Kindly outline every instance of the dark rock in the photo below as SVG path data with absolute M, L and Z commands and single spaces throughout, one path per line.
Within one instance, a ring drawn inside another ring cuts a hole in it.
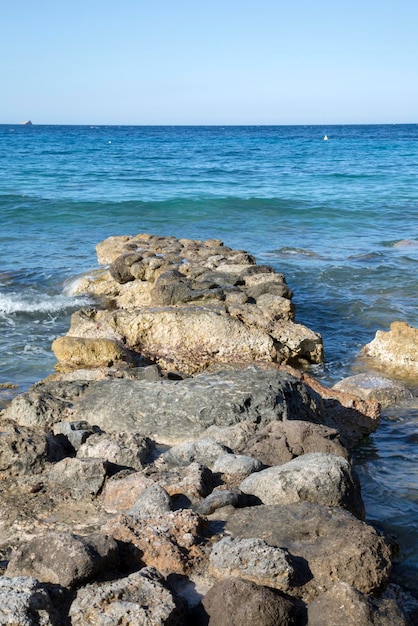
M 92 578 L 101 572 L 117 568 L 119 561 L 117 543 L 110 537 L 98 533 L 85 537 L 64 533 L 54 532 L 37 537 L 22 545 L 13 552 L 6 572 L 7 576 L 32 576 L 42 582 L 48 582 L 60 585 L 64 587 L 71 587 Z
M 208 626 L 293 626 L 305 624 L 303 607 L 297 604 L 295 600 L 278 591 L 243 579 L 231 577 L 215 584 L 206 594 L 202 602 L 204 608 L 209 619 Z

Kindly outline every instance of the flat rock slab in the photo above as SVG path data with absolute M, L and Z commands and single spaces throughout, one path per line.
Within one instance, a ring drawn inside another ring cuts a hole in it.
M 130 380 L 106 380 L 86 382 L 45 383 L 37 385 L 14 400 L 5 414 L 19 423 L 46 429 L 52 428 L 54 422 L 84 420 L 108 432 L 138 432 L 162 443 L 173 444 L 187 441 L 198 436 L 211 425 L 228 426 L 247 420 L 258 423 L 267 423 L 273 420 L 297 419 L 318 422 L 321 414 L 321 399 L 302 382 L 287 373 L 250 366 L 242 369 L 227 369 L 177 381 L 163 379 L 153 382 Z
M 229 515 L 224 529 L 234 537 L 249 538 L 258 537 L 270 545 L 288 549 L 291 555 L 303 559 L 308 570 L 310 579 L 302 586 L 293 589 L 292 594 L 297 595 L 308 601 L 332 586 L 337 581 L 346 582 L 364 593 L 373 593 L 384 587 L 388 582 L 391 569 L 391 550 L 382 537 L 370 526 L 360 521 L 345 510 L 306 502 L 281 505 L 266 505 L 237 509 Z
M 343 379 L 333 386 L 333 389 L 354 394 L 366 400 L 372 399 L 377 401 L 384 407 L 390 406 L 400 402 L 410 400 L 414 397 L 411 391 L 401 382 L 392 380 L 376 374 L 366 373 L 361 373 Z

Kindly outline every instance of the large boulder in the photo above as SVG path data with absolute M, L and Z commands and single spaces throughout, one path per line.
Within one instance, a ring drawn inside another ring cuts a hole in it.
M 51 532 L 42 536 L 36 537 L 26 543 L 21 544 L 12 554 L 6 572 L 9 577 L 24 576 L 33 577 L 42 582 L 54 583 L 66 587 L 72 587 L 93 577 L 102 572 L 117 568 L 119 561 L 119 555 L 116 542 L 110 537 L 98 533 L 85 537 L 67 533 Z
M 84 626 L 88 624 L 122 624 L 126 626 L 136 626 L 143 624 L 165 626 L 181 626 L 185 625 L 186 613 L 184 603 L 175 598 L 162 577 L 154 568 L 147 567 L 124 578 L 99 584 L 90 584 L 78 590 L 69 612 L 72 626 Z
M 295 626 L 305 623 L 303 608 L 296 603 L 294 599 L 275 589 L 257 584 L 241 578 L 229 577 L 215 584 L 206 594 L 202 602 L 205 613 L 209 618 L 210 626 L 269 626 Z
M 234 537 L 249 538 L 258 537 L 270 545 L 287 549 L 293 557 L 299 557 L 298 566 L 305 570 L 305 584 L 294 587 L 291 593 L 308 601 L 330 588 L 338 581 L 345 582 L 364 593 L 378 593 L 388 584 L 391 568 L 391 548 L 375 529 L 356 518 L 345 509 L 304 502 L 279 505 L 266 505 L 236 509 L 226 519 L 225 530 Z
M 358 517 L 364 519 L 365 511 L 360 492 L 360 484 L 348 461 L 340 456 L 323 453 L 309 453 L 298 457 L 280 466 L 274 466 L 251 474 L 241 482 L 240 488 L 244 493 L 251 494 L 257 497 L 265 504 L 283 504 L 306 501 L 333 506 L 340 506 L 350 511 Z
M 362 352 L 364 356 L 370 358 L 371 362 L 379 367 L 395 373 L 399 376 L 403 376 L 407 378 L 413 378 L 417 376 L 418 372 L 418 329 L 411 326 L 405 322 L 396 321 L 391 324 L 389 332 L 377 331 L 374 339 L 369 343 L 363 347 Z
M 320 385 L 316 390 L 311 378 L 307 384 L 292 372 L 255 366 L 219 368 L 190 378 L 175 380 L 163 378 L 155 380 L 120 378 L 96 380 L 45 381 L 34 386 L 27 392 L 14 399 L 4 413 L 4 417 L 24 426 L 47 430 L 52 430 L 56 422 L 86 422 L 109 433 L 122 432 L 138 432 L 159 442 L 173 445 L 204 436 L 213 437 L 208 427 L 226 428 L 246 422 L 264 426 L 273 421 L 299 420 L 326 425 L 338 430 L 342 442 L 349 446 L 377 428 L 379 421 L 378 405 L 336 391 L 330 392 Z M 327 444 L 329 451 L 339 453 L 337 448 Z M 234 448 L 235 453 L 245 452 Z M 327 438 L 334 437 L 327 431 Z

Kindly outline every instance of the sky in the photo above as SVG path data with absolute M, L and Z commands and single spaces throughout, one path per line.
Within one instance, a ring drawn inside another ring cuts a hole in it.
M 418 123 L 418 2 L 414 0 L 214 0 L 29 0 L 0 0 L 0 123 L 19 123 L 28 119 L 37 124 L 81 124 L 166 125 L 293 124 Z

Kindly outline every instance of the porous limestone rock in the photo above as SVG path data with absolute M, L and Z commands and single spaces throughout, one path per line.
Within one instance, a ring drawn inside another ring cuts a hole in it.
M 263 540 L 256 538 L 225 537 L 213 546 L 209 559 L 210 571 L 217 580 L 232 576 L 246 579 L 258 584 L 285 591 L 289 589 L 295 576 L 295 572 L 288 552 L 281 548 L 269 545 Z
M 342 457 L 325 453 L 309 453 L 298 457 L 280 466 L 274 466 L 252 474 L 243 480 L 239 487 L 244 493 L 251 494 L 257 497 L 265 504 L 283 504 L 306 501 L 333 506 L 340 506 L 350 511 L 358 517 L 364 519 L 365 510 L 360 491 L 360 484 L 349 462 Z
M 65 453 L 57 440 L 52 435 L 48 435 L 43 432 L 39 432 L 33 428 L 16 424 L 13 420 L 3 419 L 0 422 L 0 476 L 3 478 L 7 476 L 15 476 L 19 474 L 27 474 L 38 473 L 42 471 L 47 463 L 52 461 L 56 461 L 64 457 Z
M 174 597 L 160 574 L 153 568 L 147 567 L 126 577 L 99 584 L 90 584 L 78 590 L 69 612 L 72 626 L 85 626 L 89 624 L 101 625 L 108 624 L 123 624 L 123 626 L 137 626 L 141 624 L 148 624 L 154 626 L 185 626 L 186 612 L 184 603 Z
M 405 322 L 400 321 L 396 321 L 391 324 L 389 332 L 377 331 L 374 339 L 363 347 L 362 351 L 362 355 L 370 358 L 371 362 L 389 371 L 395 373 L 399 376 L 403 375 L 407 378 L 416 378 L 418 371 L 418 329 L 411 326 Z
M 143 564 L 154 567 L 164 575 L 175 574 L 185 575 L 191 570 L 194 561 L 202 560 L 203 554 L 199 547 L 203 530 L 203 518 L 191 510 L 182 509 L 177 511 L 167 512 L 144 517 L 121 514 L 110 520 L 103 529 L 104 532 L 110 534 L 118 543 L 130 546 L 130 564 Z
M 88 364 L 88 351 L 92 350 L 92 367 L 95 360 L 114 362 L 132 359 L 132 353 L 150 359 L 166 370 L 177 370 L 193 374 L 215 363 L 263 361 L 272 362 L 319 363 L 323 358 L 322 339 L 318 334 L 294 322 L 295 310 L 291 301 L 293 295 L 283 275 L 268 266 L 257 266 L 254 258 L 245 251 L 232 250 L 220 242 L 205 242 L 148 235 L 132 237 L 113 237 L 97 245 L 99 263 L 109 263 L 109 270 L 92 273 L 78 280 L 77 291 L 107 298 L 110 310 L 84 310 L 73 315 L 67 339 L 74 342 L 74 352 L 78 353 L 78 364 Z M 63 349 L 67 345 L 62 341 L 53 345 L 60 364 L 70 364 L 70 354 Z M 94 341 L 110 342 L 99 349 Z
M 86 337 L 64 336 L 56 338 L 52 344 L 52 349 L 60 365 L 61 369 L 68 367 L 78 368 L 86 366 L 93 367 L 110 367 L 119 362 L 135 363 L 135 355 L 118 342 L 112 339 L 104 337 Z
M 248 454 L 259 459 L 266 465 L 270 466 L 284 464 L 296 457 L 312 452 L 332 453 L 348 459 L 348 453 L 340 441 L 338 430 L 324 425 L 298 420 L 288 420 L 279 422 L 272 422 L 262 427 L 256 427 L 253 432 L 244 443 L 239 445 L 236 449 L 245 454 Z
M 0 624 L 11 626 L 56 626 L 59 622 L 59 616 L 54 607 L 54 603 L 46 586 L 33 577 L 20 576 L 18 577 L 0 576 Z
M 309 626 L 323 626 L 330 623 L 334 626 L 408 626 L 408 622 L 394 599 L 373 598 L 361 593 L 351 585 L 343 582 L 337 582 L 330 588 L 308 605 L 308 620 Z

